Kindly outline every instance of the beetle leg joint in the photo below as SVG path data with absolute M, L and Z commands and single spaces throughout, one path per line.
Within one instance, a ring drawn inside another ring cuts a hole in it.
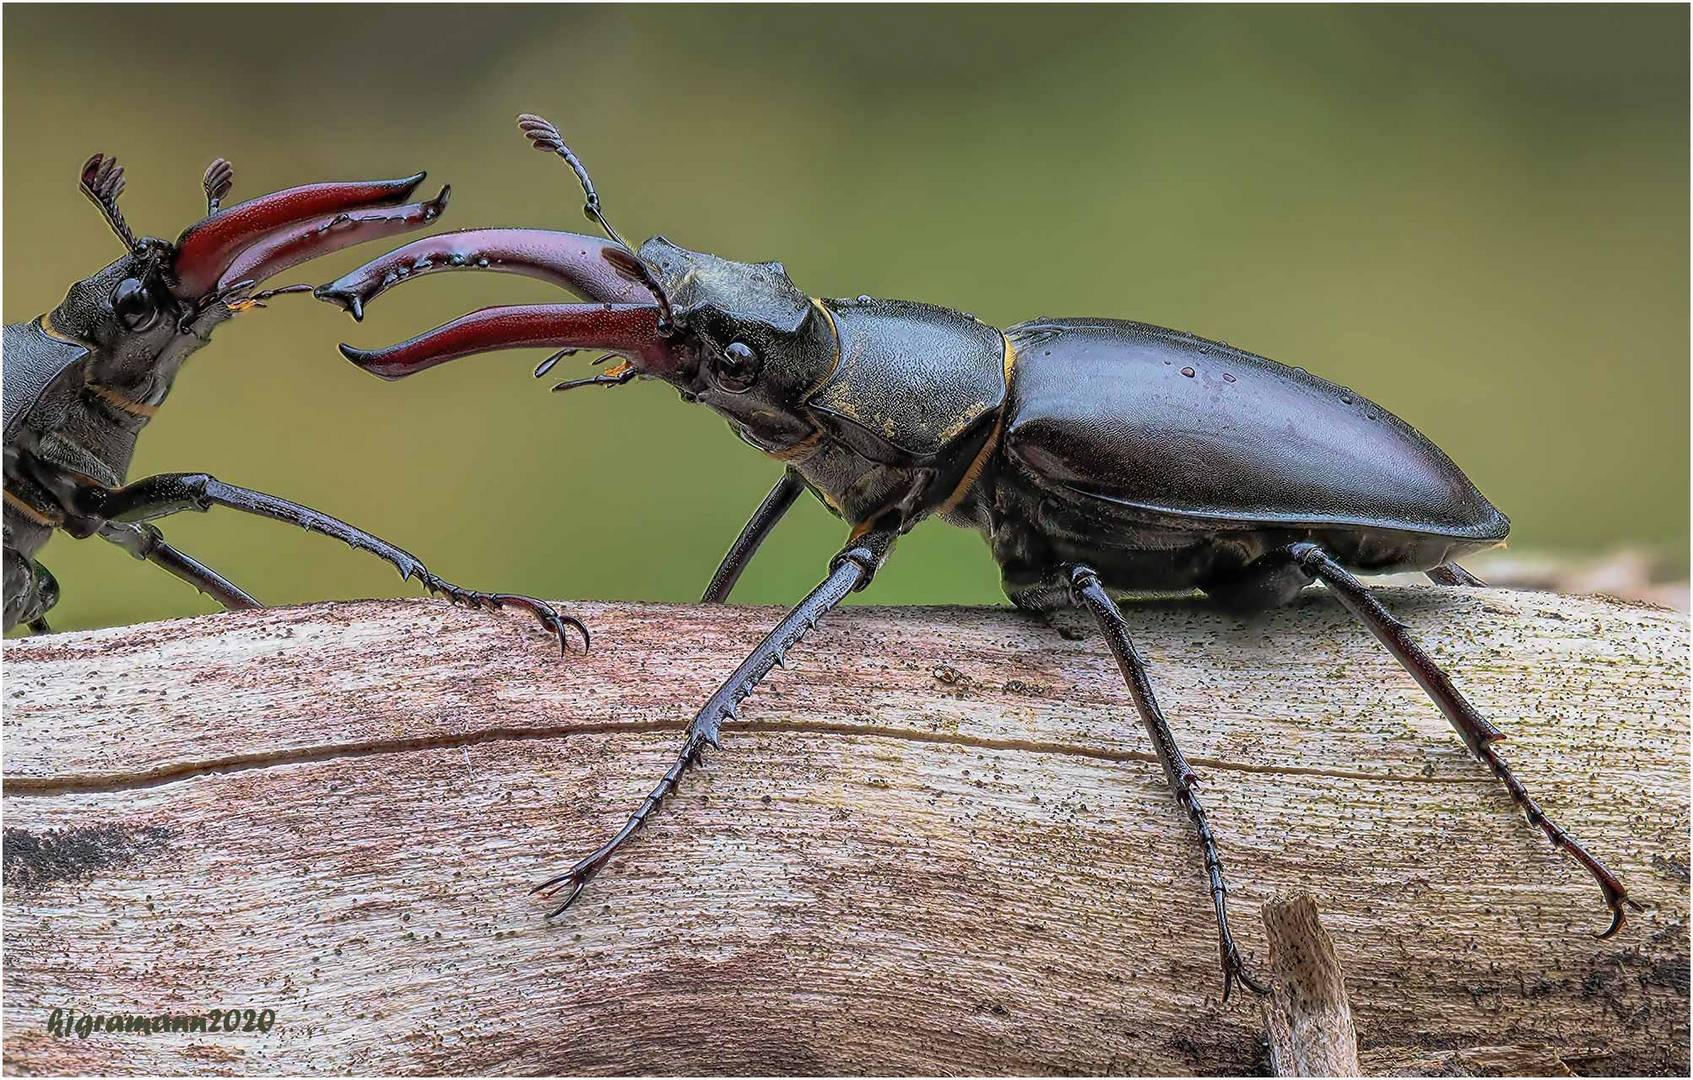
M 1083 592 L 1099 584 L 1100 580 L 1096 572 L 1090 567 L 1083 565 L 1073 565 L 1068 570 L 1067 575 L 1069 587 L 1073 601 L 1079 606 L 1084 603 Z

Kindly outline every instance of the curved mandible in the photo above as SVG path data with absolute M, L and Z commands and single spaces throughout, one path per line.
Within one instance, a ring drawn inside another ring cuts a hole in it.
M 568 290 L 586 300 L 604 303 L 637 304 L 649 301 L 648 290 L 607 253 L 623 251 L 612 241 L 568 232 L 520 228 L 465 229 L 420 239 L 388 252 L 315 290 L 317 298 L 339 305 L 361 322 L 365 305 L 397 284 L 431 273 L 454 270 L 476 270 L 517 274 L 541 280 Z

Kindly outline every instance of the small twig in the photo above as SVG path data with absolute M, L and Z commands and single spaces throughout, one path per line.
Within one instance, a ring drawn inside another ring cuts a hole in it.
M 1262 909 L 1274 982 L 1272 993 L 1264 1002 L 1272 1071 L 1279 1076 L 1361 1076 L 1355 1029 L 1333 941 L 1321 925 L 1314 898 L 1304 893 L 1266 903 Z

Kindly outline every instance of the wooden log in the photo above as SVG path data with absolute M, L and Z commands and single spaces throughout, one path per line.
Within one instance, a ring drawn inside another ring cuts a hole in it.
M 777 616 L 772 610 L 579 603 L 596 648 L 561 662 L 531 623 L 419 601 L 324 604 L 12 641 L 5 644 L 5 1067 L 10 1072 L 1171 1073 L 1263 1070 L 1262 1025 L 1250 994 L 1221 1005 L 1214 928 L 1197 852 L 1098 634 L 1077 615 L 1046 622 L 1000 609 L 853 608 L 830 619 L 768 679 L 707 763 L 566 916 L 550 926 L 527 889 L 600 841 L 649 789 L 676 746 L 681 724 Z M 1384 598 L 1509 735 L 1508 757 L 1545 806 L 1611 864 L 1648 909 L 1607 942 L 1598 889 L 1521 820 L 1407 675 L 1319 589 L 1288 609 L 1245 623 L 1184 602 L 1129 607 L 1127 617 L 1202 785 L 1229 875 L 1237 936 L 1262 973 L 1267 949 L 1257 913 L 1266 898 L 1303 889 L 1317 896 L 1348 978 L 1363 1070 L 1685 1073 L 1688 1065 L 1688 624 L 1684 614 L 1601 599 L 1427 587 L 1384 589 Z M 176 1014 L 231 1007 L 276 1010 L 270 1033 L 52 1034 L 50 1012 Z
M 1336 955 L 1333 940 L 1322 926 L 1314 898 L 1306 892 L 1268 901 L 1262 907 L 1273 983 L 1264 1001 L 1271 1071 L 1278 1076 L 1313 1077 L 1324 1076 L 1351 1077 L 1360 1075 L 1356 1032 L 1348 1002 L 1343 970 Z

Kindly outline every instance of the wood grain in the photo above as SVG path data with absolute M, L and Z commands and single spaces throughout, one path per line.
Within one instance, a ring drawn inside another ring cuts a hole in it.
M 1048 623 L 1000 609 L 854 608 L 829 619 L 753 697 L 717 752 L 567 916 L 550 926 L 527 889 L 597 843 L 652 785 L 678 741 L 681 724 L 777 616 L 772 609 L 580 604 L 597 646 L 561 662 L 532 624 L 418 601 L 346 603 L 233 614 L 5 643 L 5 1065 L 8 1072 L 1176 1073 L 1262 1070 L 1264 1029 L 1249 994 L 1221 1006 L 1214 932 L 1196 848 L 1097 634 L 1074 615 Z M 1126 615 L 1202 785 L 1221 846 L 1242 945 L 1263 970 L 1262 902 L 1301 889 L 1315 894 L 1346 973 L 1364 1072 L 1686 1072 L 1688 1064 L 1688 620 L 1645 605 L 1535 593 L 1395 587 L 1382 595 L 1510 738 L 1506 755 L 1544 805 L 1613 866 L 1648 910 L 1608 942 L 1598 889 L 1525 825 L 1406 674 L 1320 590 L 1268 617 L 1244 623 L 1184 602 L 1130 607 Z M 228 1006 L 276 1009 L 271 1033 L 53 1036 L 51 1009 L 178 1014 Z

